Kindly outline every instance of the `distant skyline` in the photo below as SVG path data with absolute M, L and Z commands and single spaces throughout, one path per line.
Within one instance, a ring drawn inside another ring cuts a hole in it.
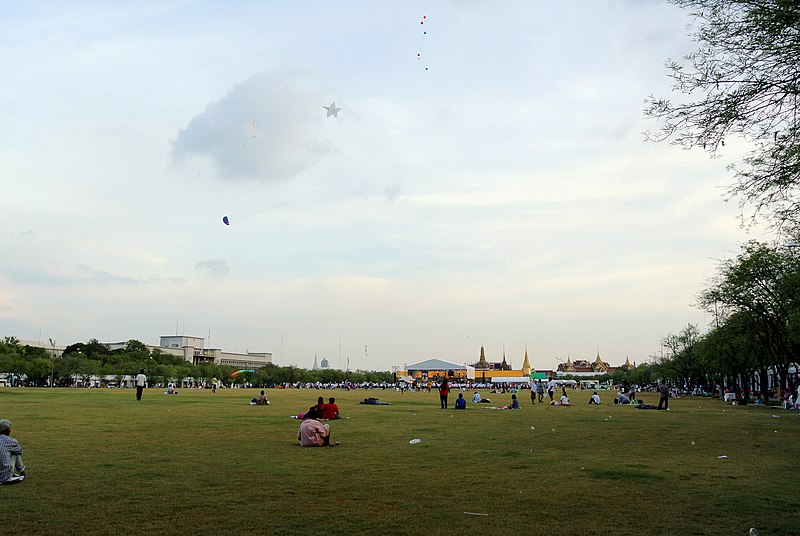
M 643 118 L 643 100 L 650 94 L 673 97 L 663 63 L 695 50 L 685 33 L 690 14 L 663 1 L 613 0 L 560 3 L 515 0 L 418 2 L 246 2 L 232 6 L 210 1 L 174 0 L 119 4 L 95 1 L 22 3 L 6 7 L 0 25 L 0 59 L 5 67 L 0 99 L 4 128 L 0 130 L 0 206 L 7 221 L 0 235 L 0 336 L 75 342 L 137 339 L 149 345 L 172 333 L 210 337 L 212 346 L 231 351 L 272 352 L 276 363 L 311 368 L 315 354 L 340 368 L 387 370 L 432 358 L 473 363 L 484 345 L 488 358 L 521 365 L 526 344 L 534 368 L 556 368 L 560 359 L 594 359 L 597 352 L 613 366 L 659 354 L 661 338 L 693 322 L 705 331 L 710 319 L 692 304 L 719 260 L 731 257 L 750 235 L 739 227 L 737 204 L 722 200 L 731 176 L 726 169 L 747 147 L 731 139 L 721 158 L 644 141 L 643 131 L 659 126 Z

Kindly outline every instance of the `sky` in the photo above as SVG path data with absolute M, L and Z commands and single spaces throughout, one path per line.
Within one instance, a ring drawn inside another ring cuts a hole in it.
M 561 361 L 601 357 L 614 366 L 660 354 L 660 339 L 694 322 L 705 331 L 711 318 L 694 303 L 719 263 L 753 235 L 740 228 L 738 203 L 723 201 L 732 174 L 725 168 L 747 147 L 731 140 L 719 158 L 644 140 L 643 132 L 660 127 L 642 114 L 647 95 L 674 97 L 664 64 L 695 49 L 687 35 L 688 13 L 661 0 L 487 1 L 251 1 L 21 2 L 0 0 L 0 205 L 5 221 L 0 236 L 0 335 L 59 343 L 138 340 L 157 345 L 162 334 L 206 337 L 207 346 L 231 351 L 272 352 L 275 364 L 311 367 L 316 356 L 338 369 L 388 370 L 432 358 L 474 364 L 483 345 L 488 359 L 521 367 L 526 348 L 533 368 L 555 368 Z

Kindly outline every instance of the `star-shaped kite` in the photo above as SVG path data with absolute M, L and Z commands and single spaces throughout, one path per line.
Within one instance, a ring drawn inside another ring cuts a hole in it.
M 342 109 L 336 107 L 334 102 L 329 106 L 323 106 L 327 111 L 326 117 L 330 117 L 333 116 L 334 118 L 338 118 L 338 112 Z

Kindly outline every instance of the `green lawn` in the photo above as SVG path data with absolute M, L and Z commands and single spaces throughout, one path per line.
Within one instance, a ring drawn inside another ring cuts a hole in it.
M 368 391 L 269 390 L 270 407 L 247 405 L 258 390 L 181 391 L 176 397 L 148 388 L 139 404 L 132 389 L 85 390 L 0 388 L 0 416 L 14 422 L 13 436 L 24 446 L 29 478 L 19 485 L 0 487 L 0 534 L 469 534 L 617 535 L 680 534 L 746 535 L 752 526 L 762 534 L 800 534 L 799 470 L 800 413 L 754 406 L 734 407 L 706 398 L 672 399 L 669 412 L 645 411 L 611 405 L 612 393 L 601 392 L 604 406 L 587 406 L 589 393 L 572 393 L 574 407 L 531 406 L 527 392 L 521 393 L 522 411 L 493 411 L 470 404 L 467 411 L 439 410 L 438 394 Z M 343 443 L 337 448 L 300 448 L 295 440 L 299 422 L 288 418 L 315 403 L 318 395 L 335 396 L 345 418 L 331 423 L 333 438 Z M 358 405 L 365 396 L 377 396 L 392 406 Z M 497 405 L 508 403 L 511 395 L 489 395 Z

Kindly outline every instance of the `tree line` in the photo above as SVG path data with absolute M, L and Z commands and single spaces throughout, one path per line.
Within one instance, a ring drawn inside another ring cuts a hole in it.
M 666 378 L 678 385 L 709 390 L 714 386 L 735 386 L 747 393 L 754 391 L 768 395 L 768 378 L 773 375 L 780 388 L 792 387 L 797 381 L 797 368 L 800 364 L 800 253 L 793 240 L 782 244 L 770 244 L 754 241 L 743 244 L 737 257 L 720 262 L 716 273 L 698 295 L 697 305 L 707 311 L 713 320 L 711 328 L 703 334 L 696 324 L 689 324 L 678 332 L 666 335 L 660 343 L 668 351 L 662 356 L 655 356 L 654 362 L 640 365 L 629 371 L 618 369 L 612 377 L 615 381 L 644 385 Z
M 17 383 L 24 376 L 27 384 L 33 386 L 51 385 L 68 387 L 87 383 L 93 377 L 102 378 L 103 382 L 114 381 L 120 384 L 125 376 L 134 376 L 143 368 L 151 384 L 165 384 L 191 379 L 195 385 L 210 384 L 215 379 L 227 386 L 247 384 L 268 387 L 284 384 L 305 383 L 340 383 L 347 381 L 354 383 L 376 383 L 392 381 L 392 374 L 388 372 L 358 371 L 345 371 L 329 369 L 309 370 L 291 366 L 279 366 L 271 363 L 252 372 L 245 372 L 231 376 L 238 369 L 232 366 L 218 365 L 212 362 L 202 362 L 195 365 L 178 356 L 171 355 L 158 349 L 149 350 L 145 344 L 137 340 L 129 340 L 123 348 L 112 350 L 96 339 L 67 346 L 60 357 L 53 358 L 53 352 L 45 348 L 23 345 L 14 337 L 6 337 L 0 343 L 0 372 L 11 374 Z

